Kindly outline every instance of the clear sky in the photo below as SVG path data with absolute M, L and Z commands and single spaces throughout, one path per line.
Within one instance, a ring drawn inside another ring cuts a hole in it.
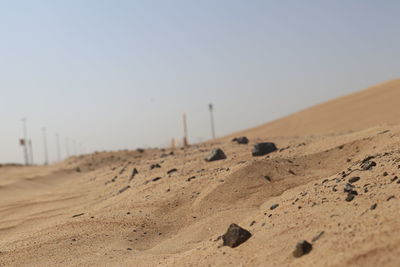
M 133 149 L 137 147 L 168 145 L 172 137 L 182 138 L 182 112 L 187 112 L 190 141 L 195 142 L 210 139 L 208 104 L 212 102 L 215 106 L 216 131 L 218 136 L 267 122 L 317 103 L 367 87 L 376 83 L 400 77 L 400 1 L 342 0 L 331 1 L 309 0 L 298 1 L 238 0 L 107 0 L 0 0 L 0 162 L 23 162 L 23 152 L 17 141 L 22 135 L 21 117 L 28 117 L 28 133 L 33 141 L 36 162 L 43 162 L 42 126 L 47 128 L 50 158 L 56 161 L 55 144 L 55 132 L 61 135 L 62 156 L 65 156 L 65 137 L 82 144 L 86 152 L 96 150 Z

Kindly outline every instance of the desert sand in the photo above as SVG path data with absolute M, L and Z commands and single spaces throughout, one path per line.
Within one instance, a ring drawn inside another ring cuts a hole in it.
M 194 145 L 184 149 L 103 152 L 75 157 L 54 165 L 24 167 L 0 166 L 0 266 L 400 266 L 400 177 L 400 110 L 398 103 L 400 96 L 400 79 L 372 87 L 363 91 L 324 103 L 273 122 L 210 142 Z M 236 248 L 224 246 L 221 237 L 232 223 L 238 224 L 253 235 L 245 242 Z M 251 151 L 254 144 L 264 141 L 274 142 L 278 150 L 265 156 L 253 157 Z M 297 258 L 292 255 L 296 244 L 304 239 L 312 244 L 312 250 L 307 254 Z M 213 148 L 220 148 L 226 153 L 227 159 L 210 162 L 203 160 Z M 231 142 L 232 137 L 247 136 L 251 142 L 246 145 Z M 349 185 L 353 195 L 349 198 Z M 139 173 L 132 175 L 135 168 Z

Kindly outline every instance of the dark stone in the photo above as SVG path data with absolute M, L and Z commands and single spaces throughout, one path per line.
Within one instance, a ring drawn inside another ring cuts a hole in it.
M 231 224 L 228 229 L 226 233 L 222 236 L 223 242 L 223 246 L 228 246 L 232 248 L 234 248 L 240 245 L 245 242 L 252 236 L 250 232 L 246 230 L 235 224 Z
M 348 202 L 350 202 L 354 199 L 356 195 L 357 195 L 359 194 L 355 191 L 351 191 L 353 192 L 349 192 L 345 200 Z
M 119 195 L 120 194 L 124 192 L 128 189 L 130 188 L 129 184 L 128 186 L 126 186 L 118 191 Z
M 266 143 L 259 143 L 255 145 L 252 151 L 252 155 L 255 156 L 263 156 L 273 152 L 277 150 L 277 148 L 274 143 L 268 142 L 264 142 Z
M 237 142 L 239 144 L 248 144 L 249 142 L 248 138 L 244 136 L 242 137 L 235 138 L 231 141 L 233 142 Z
M 187 182 L 189 182 L 197 177 L 195 176 L 193 176 L 189 178 L 188 177 Z
M 347 183 L 348 184 L 345 184 L 344 188 L 344 192 L 345 192 L 349 193 L 353 191 L 353 189 L 355 186 L 351 184 Z
M 356 182 L 360 180 L 360 177 L 353 177 L 349 179 L 348 182 L 351 183 L 351 184 Z
M 136 149 L 136 151 L 140 153 L 144 153 L 145 150 L 140 148 Z
M 279 205 L 280 204 L 273 204 L 270 208 L 270 210 L 272 210 L 276 209 Z
M 391 196 L 386 200 L 389 201 L 395 198 L 395 196 L 393 195 Z
M 76 170 L 76 172 L 81 172 L 81 171 L 80 167 L 77 167 Z
M 370 170 L 374 167 L 376 166 L 376 162 L 372 161 L 369 160 L 373 158 L 374 157 L 367 157 L 366 160 L 365 158 L 361 164 L 362 171 L 363 170 Z
M 152 181 L 155 182 L 161 179 L 161 177 L 155 177 L 157 178 L 153 178 Z
M 166 173 L 169 174 L 171 174 L 178 171 L 176 170 L 178 169 L 174 168 L 170 170 Z
M 80 214 L 73 215 L 72 218 L 79 217 L 83 215 L 84 215 L 84 213 L 80 213 Z
M 217 149 L 213 149 L 209 156 L 208 156 L 204 159 L 208 162 L 210 162 L 220 160 L 226 159 L 226 156 L 222 149 L 218 148 Z
M 267 181 L 271 182 L 271 178 L 268 176 L 264 176 L 264 177 Z
M 319 240 L 322 236 L 323 234 L 324 236 L 325 231 L 323 231 L 321 232 L 312 239 L 312 242 L 315 242 Z
M 150 170 L 152 170 L 156 168 L 160 168 L 162 167 L 158 164 L 153 164 L 150 166 Z
M 370 207 L 370 210 L 375 210 L 377 208 L 377 204 L 376 203 L 374 204 Z
M 135 167 L 132 171 L 131 175 L 129 179 L 129 182 L 132 181 L 136 174 L 137 176 L 138 172 L 138 171 Z
M 383 176 L 388 176 L 388 173 L 385 171 L 383 174 Z
M 311 244 L 305 240 L 303 240 L 296 244 L 295 250 L 293 252 L 293 256 L 297 258 L 302 257 L 302 256 L 307 254 L 311 252 L 312 248 L 312 244 Z

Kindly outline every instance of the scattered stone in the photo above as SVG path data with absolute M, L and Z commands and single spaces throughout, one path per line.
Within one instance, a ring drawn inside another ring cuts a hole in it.
M 315 242 L 319 240 L 325 232 L 326 231 L 323 231 L 321 232 L 312 239 L 312 242 Z
M 233 142 L 237 142 L 239 144 L 248 144 L 249 142 L 248 138 L 244 136 L 243 137 L 235 138 L 231 141 Z
M 170 170 L 166 173 L 169 174 L 171 174 L 178 171 L 176 170 L 178 169 L 174 168 Z
M 188 177 L 187 182 L 189 182 L 197 177 L 195 176 L 193 176 L 189 178 Z
M 264 176 L 264 177 L 267 181 L 271 182 L 271 178 L 268 176 Z
M 353 191 L 353 189 L 355 186 L 351 184 L 347 183 L 348 184 L 345 184 L 344 188 L 344 192 L 345 192 L 349 193 Z
M 77 167 L 76 170 L 76 172 L 81 172 L 81 171 L 80 167 Z
M 333 193 L 334 192 L 337 192 L 338 190 L 337 189 L 337 185 L 334 185 L 332 188 Z
M 223 242 L 223 246 L 228 246 L 232 248 L 234 248 L 240 245 L 245 242 L 252 236 L 250 232 L 246 230 L 235 224 L 231 224 L 228 229 L 226 233 L 222 236 Z
M 288 172 L 293 175 L 297 175 L 291 170 L 288 171 Z
M 399 177 L 395 176 L 391 179 L 391 182 L 393 182 L 397 180 L 398 178 Z
M 279 205 L 280 204 L 273 204 L 270 208 L 270 210 L 272 210 L 276 209 Z
M 360 180 L 360 177 L 353 177 L 349 179 L 348 182 L 351 183 L 351 184 L 356 182 Z
M 210 154 L 210 155 L 205 158 L 206 161 L 209 162 L 220 160 L 226 159 L 227 158 L 225 154 L 222 149 L 218 148 L 217 149 L 213 149 Z
M 374 167 L 376 166 L 376 162 L 370 160 L 374 158 L 373 156 L 370 156 L 366 158 L 362 161 L 361 166 L 362 170 L 370 170 Z
M 129 185 L 124 187 L 118 191 L 118 194 L 120 194 L 124 192 L 131 187 Z
M 370 207 L 370 210 L 375 210 L 377 208 L 377 204 L 376 203 L 374 204 Z
M 383 176 L 388 176 L 388 173 L 385 171 L 383 174 Z
M 127 248 L 128 251 L 132 251 L 132 248 Z
M 255 145 L 252 151 L 252 155 L 255 156 L 263 156 L 273 152 L 277 150 L 277 148 L 274 143 L 268 142 L 264 142 L 266 143 L 259 143 Z
M 150 181 L 155 182 L 161 179 L 161 177 L 157 177 L 155 178 L 154 178 Z
M 131 175 L 129 179 L 129 182 L 133 180 L 133 179 L 138 173 L 138 171 L 135 167 L 132 171 Z
M 158 164 L 153 164 L 150 166 L 150 170 L 152 170 L 156 168 L 161 168 L 161 166 L 157 163 Z
M 250 225 L 251 226 L 255 225 L 256 223 L 256 221 L 252 221 Z
M 389 201 L 395 198 L 395 196 L 393 195 L 391 196 L 386 200 Z
M 293 252 L 293 256 L 297 258 L 302 257 L 302 256 L 307 254 L 311 252 L 312 248 L 312 244 L 311 244 L 305 240 L 303 240 L 296 244 L 295 250 Z
M 143 149 L 139 148 L 135 150 L 140 153 L 144 153 L 146 151 Z
M 348 202 L 350 202 L 354 199 L 356 195 L 358 195 L 357 191 L 352 191 L 350 192 L 349 192 L 345 200 Z
M 80 213 L 80 214 L 73 215 L 72 218 L 80 217 L 80 216 L 84 215 L 84 213 Z
M 120 171 L 119 175 L 121 175 L 125 172 L 126 168 L 124 166 Z

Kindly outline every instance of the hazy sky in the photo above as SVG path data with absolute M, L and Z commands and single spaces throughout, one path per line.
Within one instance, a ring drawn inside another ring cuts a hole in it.
M 87 151 L 119 149 L 166 145 L 172 137 L 182 138 L 182 112 L 187 112 L 190 141 L 195 142 L 210 138 L 208 103 L 214 103 L 217 135 L 222 135 L 269 121 L 319 102 L 365 88 L 376 83 L 399 77 L 400 65 L 400 1 L 337 0 L 328 1 L 208 0 L 133 0 L 129 1 L 115 0 L 34 0 L 0 0 L 0 162 L 23 162 L 23 154 L 17 140 L 22 136 L 22 117 L 28 117 L 28 133 L 33 141 L 36 162 L 43 162 L 43 145 L 40 128 L 47 127 L 50 158 L 55 161 L 55 132 L 61 135 L 62 155 L 65 156 L 65 136 L 83 144 Z

